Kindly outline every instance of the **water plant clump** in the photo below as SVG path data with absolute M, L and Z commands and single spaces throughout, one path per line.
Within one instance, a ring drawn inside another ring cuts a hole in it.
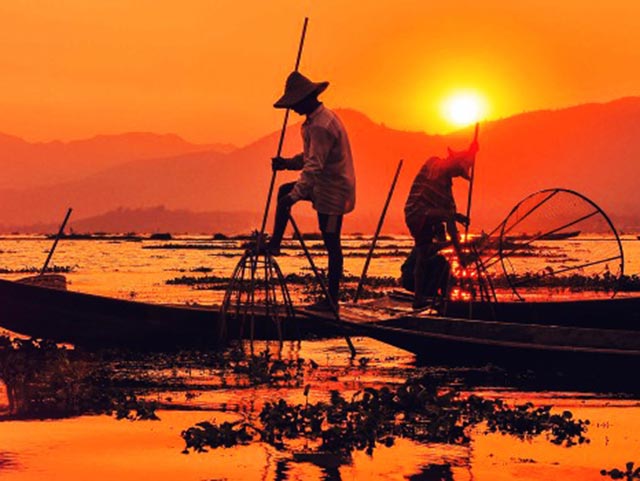
M 58 346 L 52 341 L 29 339 L 12 339 L 6 336 L 0 336 L 0 380 L 5 384 L 8 403 L 8 416 L 13 418 L 30 419 L 58 418 L 88 414 L 113 414 L 119 419 L 157 419 L 154 404 L 140 400 L 134 392 L 119 388 L 114 381 L 116 376 L 110 366 L 97 362 L 93 356 Z
M 362 450 L 371 455 L 377 446 L 392 446 L 398 436 L 425 443 L 468 444 L 472 428 L 484 426 L 485 431 L 513 435 L 526 440 L 543 434 L 552 443 L 567 447 L 588 442 L 585 434 L 589 421 L 573 419 L 571 412 L 552 413 L 550 406 L 536 407 L 529 403 L 511 406 L 500 400 L 484 399 L 475 395 L 464 396 L 454 388 L 444 386 L 431 376 L 411 378 L 398 387 L 365 388 L 347 399 L 339 391 L 332 391 L 328 401 L 312 403 L 291 404 L 282 399 L 265 403 L 256 421 L 250 420 L 219 424 L 206 421 L 182 431 L 186 451 L 202 452 L 210 448 L 255 442 L 264 442 L 282 450 L 287 449 L 292 441 L 303 439 L 314 445 L 317 452 L 327 452 L 346 457 L 356 450 Z M 308 397 L 308 386 L 304 394 Z
M 33 274 L 40 273 L 42 267 L 30 266 L 15 269 L 4 267 L 0 268 L 0 274 Z M 69 273 L 75 270 L 75 266 L 61 265 L 54 265 L 47 267 L 45 272 L 58 274 L 63 273 Z
M 616 468 L 609 470 L 603 469 L 599 472 L 603 476 L 607 476 L 614 480 L 623 479 L 627 481 L 631 481 L 640 479 L 640 467 L 635 467 L 635 462 L 627 462 L 624 471 L 620 469 Z

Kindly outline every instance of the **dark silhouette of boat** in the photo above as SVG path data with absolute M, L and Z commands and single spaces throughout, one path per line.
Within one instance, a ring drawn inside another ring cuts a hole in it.
M 416 354 L 419 363 L 433 365 L 477 366 L 491 364 L 507 368 L 527 368 L 542 372 L 558 371 L 587 373 L 591 370 L 605 373 L 609 377 L 624 381 L 627 387 L 637 389 L 634 385 L 635 381 L 629 374 L 640 367 L 640 331 L 590 328 L 567 326 L 514 323 L 463 319 L 435 316 L 419 316 L 408 314 L 385 320 L 368 323 L 344 320 L 345 325 L 354 333 L 367 336 Z
M 354 318 L 352 308 L 344 306 L 340 322 L 326 314 L 301 310 L 295 321 L 284 323 L 284 339 L 298 339 L 301 332 L 308 336 L 339 336 L 350 333 L 366 335 L 415 353 L 421 359 L 465 364 L 480 362 L 533 364 L 537 366 L 552 366 L 555 362 L 590 363 L 614 362 L 636 364 L 640 359 L 640 297 L 540 302 L 469 303 L 449 301 L 446 316 L 425 316 L 410 309 L 406 299 L 386 299 L 358 307 L 360 314 Z M 240 337 L 243 329 L 237 324 L 226 325 L 227 339 L 220 338 L 223 317 L 217 307 L 161 305 L 105 297 L 4 280 L 0 280 L 0 326 L 19 334 L 87 347 L 115 347 L 140 349 L 219 348 L 228 340 Z M 277 339 L 277 329 L 267 316 L 255 315 L 255 339 Z
M 418 364 L 456 366 L 481 366 L 490 364 L 508 369 L 531 369 L 535 372 L 549 373 L 561 371 L 590 378 L 596 371 L 607 379 L 595 379 L 593 385 L 599 389 L 611 380 L 616 389 L 637 389 L 628 374 L 640 368 L 640 326 L 638 322 L 640 297 L 622 299 L 521 303 L 519 310 L 509 303 L 499 312 L 502 316 L 518 313 L 520 318 L 509 321 L 484 320 L 479 317 L 487 313 L 480 310 L 474 311 L 474 319 L 433 315 L 406 309 L 394 308 L 389 304 L 376 301 L 369 310 L 361 306 L 342 309 L 340 324 L 347 334 L 370 337 L 415 354 Z M 546 319 L 544 324 L 533 322 L 540 315 L 550 315 L 554 308 L 557 314 Z M 616 314 L 608 315 L 608 309 L 625 317 L 624 322 L 610 323 Z M 316 318 L 319 314 L 301 310 L 301 314 Z M 586 327 L 580 323 L 586 319 L 588 323 L 602 327 Z M 332 322 L 331 316 L 325 315 L 328 322 Z M 565 324 L 554 323 L 554 319 Z
M 226 326 L 226 336 L 224 340 L 220 336 L 223 319 L 218 307 L 153 304 L 56 289 L 40 285 L 0 280 L 0 326 L 18 334 L 86 347 L 116 347 L 140 349 L 216 348 L 225 344 L 227 340 L 240 337 L 244 329 L 232 322 Z M 255 339 L 278 339 L 277 329 L 268 317 L 257 315 L 255 319 Z M 300 332 L 306 332 L 293 320 L 283 326 L 283 338 L 297 339 Z

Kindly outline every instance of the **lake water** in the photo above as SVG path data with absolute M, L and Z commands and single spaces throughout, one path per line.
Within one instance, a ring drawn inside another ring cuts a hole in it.
M 554 405 L 554 411 L 570 410 L 576 418 L 589 419 L 588 443 L 568 448 L 554 445 L 543 437 L 527 440 L 475 430 L 468 445 L 423 444 L 400 438 L 393 447 L 377 447 L 372 456 L 357 450 L 348 462 L 335 469 L 295 459 L 290 452 L 280 452 L 265 444 L 215 449 L 205 453 L 181 454 L 185 444 L 179 433 L 200 421 L 214 419 L 218 422 L 255 417 L 266 400 L 281 398 L 304 403 L 304 385 L 310 385 L 309 402 L 325 400 L 332 388 L 348 395 L 364 388 L 400 383 L 407 377 L 430 368 L 416 367 L 413 355 L 366 338 L 354 338 L 359 358 L 351 362 L 343 339 L 318 340 L 284 344 L 283 358 L 313 360 L 318 369 L 306 369 L 298 383 L 276 387 L 248 385 L 204 366 L 191 369 L 158 369 L 133 363 L 118 363 L 132 377 L 154 378 L 153 388 L 141 389 L 141 395 L 158 402 L 160 421 L 120 421 L 105 415 L 39 420 L 0 420 L 0 478 L 10 480 L 143 480 L 297 480 L 320 479 L 367 480 L 501 480 L 532 479 L 602 480 L 601 469 L 623 468 L 628 461 L 640 462 L 640 401 L 636 396 L 605 393 L 550 391 L 539 387 L 535 390 L 480 381 L 462 388 L 490 398 L 500 397 L 512 403 L 533 402 L 537 405 Z M 70 290 L 159 303 L 219 303 L 224 291 L 165 283 L 177 277 L 211 275 L 229 277 L 241 253 L 238 242 L 212 241 L 204 236 L 163 241 L 62 241 L 56 251 L 53 264 L 72 268 L 67 275 Z M 24 277 L 23 269 L 41 266 L 52 241 L 44 239 L 11 237 L 0 240 L 0 268 L 5 269 L 4 279 Z M 370 277 L 397 276 L 403 256 L 411 249 L 410 238 L 394 238 L 381 241 L 369 270 Z M 369 241 L 350 237 L 345 242 L 345 273 L 359 276 Z M 640 273 L 640 244 L 635 235 L 623 238 L 626 274 Z M 306 273 L 307 261 L 293 245 L 279 260 L 284 273 Z M 593 241 L 576 239 L 554 243 L 554 249 L 573 253 L 583 248 L 588 254 Z M 308 241 L 320 266 L 326 265 L 315 241 Z M 6 392 L 0 382 L 0 413 L 7 408 Z M 168 245 L 214 246 L 215 248 L 166 249 Z

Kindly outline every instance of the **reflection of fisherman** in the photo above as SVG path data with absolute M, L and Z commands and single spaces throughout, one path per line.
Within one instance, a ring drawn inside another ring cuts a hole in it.
M 457 177 L 470 178 L 470 172 L 478 147 L 475 140 L 468 150 L 463 152 L 454 152 L 450 150 L 446 158 L 433 157 L 427 160 L 414 180 L 405 207 L 405 221 L 415 241 L 414 300 L 414 308 L 427 307 L 427 296 L 433 294 L 433 288 L 427 285 L 427 275 L 431 274 L 435 260 L 442 257 L 438 252 L 446 245 L 443 224 L 445 227 L 460 261 L 464 265 L 456 222 L 467 224 L 469 218 L 457 212 L 452 190 L 452 178 Z M 438 273 L 434 275 L 444 275 L 441 267 Z M 448 267 L 446 273 L 448 277 Z
M 328 284 L 331 300 L 337 308 L 339 296 L 339 286 L 343 270 L 343 258 L 341 246 L 341 230 L 343 215 L 352 211 L 355 205 L 355 175 L 350 146 L 346 130 L 338 117 L 318 100 L 317 96 L 327 88 L 328 82 L 313 82 L 298 72 L 292 72 L 286 82 L 284 95 L 273 105 L 277 108 L 290 108 L 300 115 L 305 115 L 306 119 L 302 125 L 303 152 L 291 158 L 278 157 L 273 159 L 272 166 L 274 170 L 302 170 L 297 182 L 283 184 L 279 190 L 273 236 L 269 245 L 270 252 L 275 255 L 279 254 L 281 241 L 289 218 L 291 206 L 299 200 L 310 200 L 318 214 L 318 220 L 324 243 L 328 253 Z M 325 310 L 331 310 L 331 305 L 326 301 L 312 307 Z

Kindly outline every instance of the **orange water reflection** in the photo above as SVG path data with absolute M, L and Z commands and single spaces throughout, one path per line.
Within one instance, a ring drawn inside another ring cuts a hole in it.
M 321 479 L 339 474 L 340 479 L 400 480 L 407 479 L 421 479 L 418 473 L 431 464 L 449 464 L 455 480 L 575 479 L 586 480 L 604 479 L 598 474 L 601 468 L 623 467 L 625 462 L 636 459 L 640 442 L 640 408 L 636 405 L 616 405 L 597 400 L 570 406 L 577 416 L 593 420 L 589 433 L 591 444 L 569 448 L 555 446 L 541 439 L 521 441 L 508 436 L 475 434 L 470 446 L 421 445 L 400 439 L 393 448 L 377 448 L 371 458 L 362 452 L 354 454 L 351 464 L 333 470 L 306 463 L 295 463 L 289 454 L 279 453 L 264 445 L 253 445 L 230 449 L 221 449 L 201 454 L 180 454 L 183 444 L 179 434 L 182 429 L 204 419 L 233 420 L 239 415 L 213 412 L 160 411 L 161 422 L 124 422 L 103 416 L 39 422 L 11 421 L 0 423 L 0 453 L 13 462 L 0 471 L 3 479 L 20 481 L 49 479 L 78 480 L 82 479 L 130 481 L 143 479 L 168 480 L 192 480 L 215 479 L 238 480 L 294 480 Z
M 426 466 L 450 464 L 454 480 L 498 480 L 537 479 L 602 480 L 599 469 L 622 468 L 627 461 L 640 461 L 640 407 L 636 402 L 588 397 L 573 393 L 486 392 L 490 396 L 508 396 L 515 402 L 530 400 L 571 410 L 576 417 L 591 419 L 590 444 L 567 449 L 552 445 L 544 440 L 521 441 L 511 437 L 475 433 L 469 447 L 422 445 L 401 439 L 393 448 L 377 448 L 372 458 L 361 452 L 355 453 L 351 464 L 340 467 L 337 472 L 308 463 L 295 463 L 289 456 L 262 445 L 217 450 L 204 454 L 181 455 L 183 444 L 180 432 L 197 422 L 206 419 L 237 419 L 245 410 L 258 409 L 266 399 L 285 398 L 292 402 L 303 402 L 303 387 L 276 389 L 265 387 L 238 389 L 217 387 L 209 372 L 191 373 L 192 385 L 211 385 L 211 389 L 201 389 L 196 397 L 187 402 L 184 391 L 167 389 L 152 396 L 180 410 L 161 410 L 159 422 L 128 422 L 102 416 L 50 421 L 0 421 L 0 474 L 3 480 L 114 480 L 244 480 L 248 479 L 301 480 L 326 478 L 388 480 L 427 479 Z M 155 302 L 196 302 L 204 304 L 217 302 L 222 292 L 194 290 L 187 286 L 167 286 L 164 281 L 203 266 L 211 266 L 215 275 L 228 276 L 238 258 L 220 256 L 218 252 L 205 250 L 173 251 L 143 249 L 141 243 L 78 242 L 62 242 L 56 254 L 55 264 L 75 267 L 69 275 L 72 290 Z M 312 359 L 320 366 L 305 379 L 311 386 L 310 403 L 325 399 L 330 389 L 337 389 L 346 395 L 364 387 L 393 382 L 415 372 L 413 356 L 368 339 L 354 339 L 360 356 L 371 360 L 365 368 L 350 362 L 346 345 L 342 339 L 285 345 L 284 357 Z M 0 248 L 11 255 L 4 258 L 5 267 L 13 269 L 40 264 L 50 241 L 2 241 Z M 372 276 L 397 275 L 400 258 L 391 256 L 375 259 L 370 270 Z M 307 265 L 303 257 L 283 256 L 281 263 L 287 272 L 299 272 Z M 381 242 L 381 249 L 409 248 L 410 240 L 401 239 Z M 364 258 L 347 257 L 347 271 L 352 274 L 359 274 Z M 640 242 L 627 242 L 635 248 L 640 252 Z M 354 246 L 364 244 L 358 240 L 350 240 Z M 4 397 L 0 384 L 0 405 Z M 231 412 L 218 411 L 223 406 Z

